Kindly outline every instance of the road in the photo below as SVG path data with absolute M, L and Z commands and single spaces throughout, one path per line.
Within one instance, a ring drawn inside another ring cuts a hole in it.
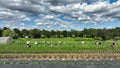
M 65 61 L 49 61 L 45 60 L 47 61 L 44 60 L 40 61 L 42 60 L 34 61 L 36 60 L 0 60 L 0 68 L 119 68 L 120 66 L 120 61 L 116 60 L 112 61 L 107 60 L 101 61 L 103 60 L 97 61 L 99 60 L 93 60 L 85 61 L 87 60 L 77 61 L 73 61 L 69 60 Z

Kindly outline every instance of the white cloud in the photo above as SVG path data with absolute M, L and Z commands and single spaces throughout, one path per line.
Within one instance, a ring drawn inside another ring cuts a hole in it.
M 25 21 L 30 21 L 32 20 L 28 17 L 26 17 L 22 20 Z
M 44 16 L 44 19 L 54 19 L 55 18 L 54 15 L 48 15 Z
M 23 23 L 21 23 L 20 26 L 25 26 L 25 24 Z
M 39 26 L 44 25 L 40 22 L 37 22 L 36 25 Z
M 69 28 L 73 27 L 74 23 L 71 24 L 70 21 L 68 23 L 66 20 L 75 20 L 79 22 L 88 23 L 102 23 L 111 21 L 116 20 L 120 20 L 120 0 L 116 1 L 118 2 L 112 3 L 112 4 L 107 1 L 103 1 L 99 0 L 100 1 L 96 2 L 89 4 L 86 3 L 83 1 L 87 1 L 85 0 L 0 0 L 0 17 L 1 19 L 10 21 L 14 20 L 16 24 L 13 25 L 20 24 L 21 21 L 31 21 L 30 24 L 31 22 L 35 23 L 35 26 L 44 26 L 44 25 L 48 27 L 48 28 L 52 28 L 53 26 L 57 26 L 62 27 Z M 62 20 L 61 18 L 62 16 L 65 20 Z M 86 0 L 88 1 L 92 1 L 91 0 Z M 79 3 L 82 2 L 84 2 L 85 3 Z M 5 23 L 9 25 L 11 24 Z M 93 1 L 95 1 L 96 0 L 92 0 Z M 12 23 L 14 22 L 9 22 Z
M 109 27 L 106 27 L 106 29 L 113 29 L 115 27 L 111 26 L 107 26 Z
M 10 12 L 7 12 L 1 11 L 0 14 L 1 19 L 3 16 L 3 18 L 7 17 L 11 17 L 15 15 Z

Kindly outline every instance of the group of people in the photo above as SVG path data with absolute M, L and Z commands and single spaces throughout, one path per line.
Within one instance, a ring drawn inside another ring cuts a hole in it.
M 32 47 L 30 45 L 30 41 L 27 41 L 26 44 L 27 47 Z M 95 41 L 95 45 L 101 45 L 101 42 L 99 41 Z M 117 44 L 116 43 L 114 40 L 111 45 L 111 47 L 113 47 Z M 38 45 L 38 42 L 34 42 L 35 45 Z M 82 44 L 85 44 L 85 41 L 82 41 Z
M 117 44 L 115 43 L 117 42 L 113 41 L 112 40 L 111 47 L 113 47 Z M 95 41 L 95 45 L 101 45 L 101 42 Z
M 95 41 L 94 45 L 95 44 L 96 45 L 100 45 L 103 44 L 99 41 Z M 113 40 L 110 46 L 113 47 L 116 45 L 116 42 L 114 41 Z M 85 44 L 85 41 L 80 42 L 83 44 Z
M 30 45 L 30 41 L 27 41 L 26 44 L 27 47 L 32 47 Z M 33 43 L 36 45 L 38 45 L 38 42 Z

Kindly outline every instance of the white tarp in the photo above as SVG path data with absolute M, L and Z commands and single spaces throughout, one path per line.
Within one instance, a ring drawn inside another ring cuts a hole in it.
M 9 37 L 0 37 L 0 43 L 9 43 L 13 41 L 13 38 Z

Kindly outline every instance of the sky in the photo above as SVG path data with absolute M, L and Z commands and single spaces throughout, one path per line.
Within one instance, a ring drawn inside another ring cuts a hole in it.
M 120 27 L 120 0 L 0 0 L 0 28 L 7 27 L 11 28 L 12 29 L 16 28 L 21 30 L 24 29 L 31 29 L 38 28 L 36 29 L 54 30 L 72 30 L 70 29 L 78 30 L 82 30 L 85 28 L 105 28 L 109 29 L 111 28 Z

